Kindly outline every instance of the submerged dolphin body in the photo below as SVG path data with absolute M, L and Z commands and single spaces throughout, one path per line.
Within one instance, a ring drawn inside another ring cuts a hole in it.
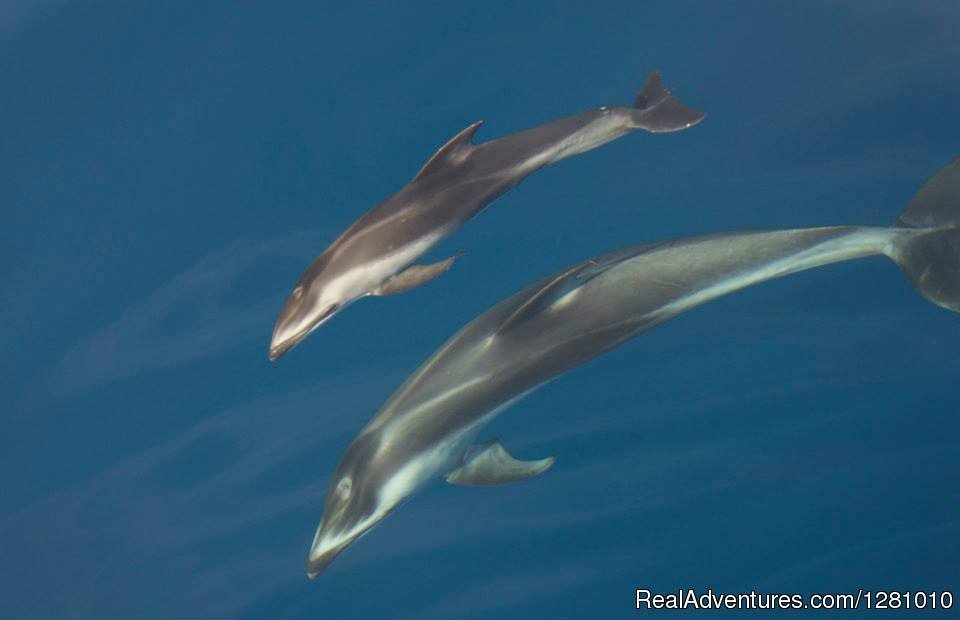
M 960 158 L 929 179 L 893 228 L 839 227 L 720 234 L 638 246 L 588 260 L 529 287 L 493 307 L 464 327 L 408 378 L 347 448 L 334 474 L 325 501 L 324 512 L 310 550 L 307 571 L 315 578 L 344 548 L 375 525 L 422 485 L 440 476 L 459 484 L 499 484 L 535 476 L 550 467 L 554 459 L 526 462 L 514 459 L 495 441 L 473 446 L 478 431 L 513 401 L 560 374 L 689 309 L 753 284 L 831 263 L 875 255 L 886 255 L 902 268 L 920 294 L 944 308 L 960 312 Z
M 385 295 L 409 290 L 435 278 L 451 267 L 454 257 L 429 265 L 410 265 L 443 237 L 457 229 L 484 207 L 538 169 L 565 158 L 596 148 L 633 131 L 670 132 L 686 129 L 702 120 L 706 115 L 684 106 L 663 87 L 658 72 L 653 72 L 630 107 L 599 108 L 477 145 L 471 142 L 482 121 L 474 123 L 455 136 L 430 159 L 408 185 L 355 222 L 314 261 L 294 287 L 277 319 L 268 353 L 272 362 L 351 302 L 367 295 Z

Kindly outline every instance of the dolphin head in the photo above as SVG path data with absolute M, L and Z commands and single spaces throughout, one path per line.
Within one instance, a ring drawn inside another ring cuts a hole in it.
M 296 345 L 314 330 L 328 320 L 350 301 L 340 289 L 338 282 L 325 256 L 321 256 L 302 276 L 289 295 L 276 321 L 269 349 L 269 360 L 274 361 Z
M 370 530 L 394 510 L 414 489 L 416 485 L 398 484 L 398 468 L 401 472 L 406 468 L 395 460 L 396 456 L 382 441 L 370 434 L 360 434 L 348 448 L 340 462 L 332 479 L 326 496 L 323 514 L 311 546 L 307 563 L 307 575 L 314 580 L 347 547 Z
M 309 287 L 303 284 L 298 284 L 290 294 L 278 317 L 274 329 L 269 350 L 269 361 L 274 361 L 291 349 L 313 331 L 334 315 L 340 308 L 342 304 L 329 300 L 325 300 L 323 294 L 319 295 Z

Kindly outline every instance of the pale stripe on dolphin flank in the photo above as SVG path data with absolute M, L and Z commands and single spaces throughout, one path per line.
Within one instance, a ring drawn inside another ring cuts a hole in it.
M 589 151 L 618 138 L 617 132 L 627 131 L 632 121 L 630 114 L 625 110 L 602 107 L 595 111 L 598 115 L 578 132 L 558 142 L 550 148 L 537 153 L 519 165 L 520 170 L 529 169 L 534 170 L 562 159 Z
M 838 227 L 822 231 L 835 230 L 841 234 L 797 253 L 774 261 L 758 269 L 733 275 L 717 282 L 713 285 L 684 296 L 658 310 L 658 314 L 668 318 L 711 300 L 756 283 L 832 263 L 885 253 L 892 240 L 903 235 L 915 235 L 918 231 L 886 228 L 862 228 Z M 755 233 L 759 235 L 775 235 L 779 233 Z
M 387 248 L 388 253 L 375 261 L 359 265 L 330 281 L 328 288 L 330 299 L 354 297 L 369 295 L 392 275 L 411 265 L 417 258 L 426 252 L 438 242 L 446 233 L 442 230 L 437 230 L 429 233 L 407 245 L 396 248 Z

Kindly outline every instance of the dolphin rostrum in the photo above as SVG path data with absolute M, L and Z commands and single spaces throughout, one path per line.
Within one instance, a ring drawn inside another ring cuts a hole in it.
M 455 256 L 429 265 L 411 265 L 415 260 L 505 192 L 538 169 L 565 158 L 596 148 L 633 131 L 670 132 L 686 129 L 702 120 L 706 114 L 687 108 L 667 91 L 655 70 L 641 89 L 632 107 L 599 108 L 481 144 L 473 144 L 473 137 L 483 121 L 473 123 L 446 143 L 401 190 L 353 223 L 313 262 L 295 285 L 277 319 L 268 353 L 272 362 L 351 302 L 366 295 L 386 295 L 410 290 L 434 279 L 452 266 Z
M 636 246 L 579 263 L 508 298 L 467 324 L 405 381 L 347 448 L 332 477 L 321 520 L 308 555 L 307 573 L 313 579 L 347 546 L 374 526 L 421 486 L 442 475 L 452 484 L 493 485 L 525 479 L 545 471 L 554 463 L 552 458 L 525 462 L 512 457 L 497 440 L 474 445 L 479 430 L 513 401 L 560 374 L 689 309 L 750 285 L 831 263 L 884 254 L 900 266 L 920 294 L 937 305 L 960 313 L 960 158 L 926 182 L 893 228 L 837 227 L 720 234 Z

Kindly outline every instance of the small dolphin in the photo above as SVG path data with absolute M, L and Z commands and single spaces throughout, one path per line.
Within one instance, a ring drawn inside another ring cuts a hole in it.
M 559 160 L 596 148 L 633 131 L 670 132 L 686 129 L 702 120 L 706 115 L 686 107 L 668 93 L 655 70 L 641 89 L 632 107 L 598 108 L 482 144 L 473 144 L 472 139 L 483 121 L 476 122 L 457 134 L 430 159 L 408 185 L 356 221 L 315 260 L 295 285 L 277 319 L 269 350 L 270 361 L 277 359 L 351 302 L 368 295 L 386 295 L 411 290 L 437 277 L 452 266 L 455 256 L 429 265 L 411 265 L 421 255 L 531 173 Z
M 352 542 L 372 528 L 421 486 L 442 475 L 451 483 L 470 485 L 497 485 L 536 476 L 553 465 L 553 458 L 530 461 L 515 460 L 497 440 L 473 445 L 479 430 L 513 401 L 560 374 L 685 311 L 744 287 L 822 265 L 874 255 L 886 255 L 901 267 L 921 295 L 937 305 L 960 313 L 960 158 L 929 179 L 893 228 L 837 227 L 721 234 L 641 245 L 588 260 L 538 282 L 502 302 L 467 324 L 405 381 L 347 448 L 332 477 L 321 520 L 308 555 L 307 574 L 314 579 Z

